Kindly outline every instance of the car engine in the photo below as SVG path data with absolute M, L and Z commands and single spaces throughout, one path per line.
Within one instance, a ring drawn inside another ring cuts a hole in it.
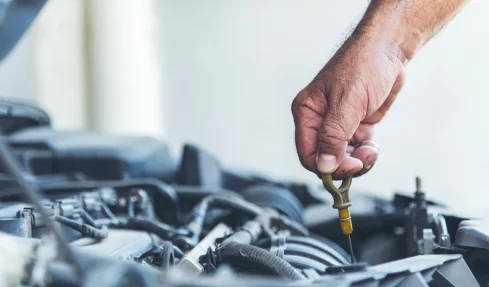
M 186 143 L 178 157 L 173 157 L 167 144 L 153 138 L 104 134 L 91 131 L 60 131 L 51 126 L 50 116 L 34 103 L 0 98 L 0 286 L 96 286 L 101 287 L 124 286 L 193 286 L 197 287 L 218 286 L 353 286 L 357 287 L 424 286 L 489 286 L 489 220 L 459 214 L 443 203 L 430 200 L 429 191 L 423 190 L 421 178 L 413 179 L 413 190 L 396 194 L 389 200 L 351 189 L 351 214 L 354 224 L 352 238 L 356 262 L 347 254 L 348 243 L 341 230 L 331 196 L 320 186 L 278 179 L 250 170 L 237 170 L 224 165 L 222 161 L 195 144 Z M 0 61 L 13 48 L 47 0 L 0 0 Z
M 194 144 L 186 144 L 179 159 L 172 158 L 168 144 L 151 138 L 110 135 L 87 131 L 59 131 L 51 127 L 49 116 L 42 109 L 31 103 L 2 100 L 0 104 L 0 120 L 3 137 L 0 147 L 0 286 L 231 286 L 445 286 L 486 286 L 489 282 L 489 222 L 457 214 L 441 203 L 431 201 L 417 178 L 412 192 L 395 194 L 391 201 L 353 190 L 351 215 L 356 227 L 352 237 L 357 261 L 353 262 L 345 250 L 347 242 L 342 234 L 330 196 L 323 187 L 275 179 L 252 171 L 237 171 L 226 167 L 211 154 Z

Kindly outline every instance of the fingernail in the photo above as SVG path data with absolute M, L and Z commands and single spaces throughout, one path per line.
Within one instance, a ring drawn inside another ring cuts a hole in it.
M 336 167 L 336 157 L 332 155 L 326 154 L 320 154 L 318 158 L 317 159 L 317 167 L 320 172 L 326 174 L 332 173 L 335 169 Z
M 365 159 L 365 164 L 367 169 L 371 167 L 375 162 L 377 160 L 379 153 L 377 149 L 377 153 L 374 155 L 372 155 L 368 156 L 366 160 Z

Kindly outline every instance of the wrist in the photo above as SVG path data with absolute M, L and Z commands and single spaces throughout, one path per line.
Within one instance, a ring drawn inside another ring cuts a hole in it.
M 392 1 L 372 0 L 362 20 L 359 25 L 359 31 L 378 41 L 384 42 L 388 53 L 392 56 L 396 58 L 405 65 L 412 59 L 417 52 L 428 39 L 427 33 L 422 29 L 422 25 L 417 25 L 416 21 L 408 17 L 408 10 L 412 8 L 409 3 L 411 1 Z

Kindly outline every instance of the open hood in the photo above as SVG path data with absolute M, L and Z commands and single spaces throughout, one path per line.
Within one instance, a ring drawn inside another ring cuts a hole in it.
M 47 0 L 0 0 L 0 62 L 3 60 L 17 43 L 22 36 L 29 27 Z

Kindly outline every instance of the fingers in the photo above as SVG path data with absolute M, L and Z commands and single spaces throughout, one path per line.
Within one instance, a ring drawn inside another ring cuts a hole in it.
M 333 174 L 333 179 L 342 179 L 350 175 L 352 175 L 362 170 L 364 165 L 363 166 L 363 162 L 359 159 L 352 156 L 353 155 L 346 154 L 343 159 L 339 166 Z
M 363 163 L 355 157 L 350 156 L 346 156 L 348 144 L 359 127 L 360 123 L 360 118 L 356 109 L 352 106 L 346 106 L 344 109 L 330 108 L 334 105 L 330 105 L 328 111 L 318 132 L 317 141 L 317 156 L 316 161 L 319 172 L 326 174 L 332 173 L 338 170 L 337 174 L 351 174 L 360 171 L 363 167 Z M 365 138 L 368 132 L 364 132 L 361 128 L 359 136 Z M 341 163 L 342 168 L 337 170 Z M 334 106 L 338 107 L 339 105 Z
M 323 117 L 325 112 L 325 108 L 321 108 L 321 106 L 325 107 L 325 103 L 316 100 L 304 91 L 297 96 L 292 105 L 292 110 L 295 126 L 295 139 L 297 151 L 301 164 L 307 169 L 315 173 L 317 172 L 316 161 L 316 151 L 318 131 L 323 121 Z
M 296 147 L 301 164 L 311 172 L 324 174 L 333 173 L 333 178 L 340 179 L 350 175 L 358 176 L 368 172 L 378 159 L 379 149 L 372 141 L 374 128 L 372 124 L 359 124 L 358 112 L 346 112 L 340 113 L 327 110 L 324 96 L 319 97 L 309 94 L 302 93 L 293 101 L 292 110 L 294 118 Z
M 357 158 L 363 162 L 363 166 L 361 170 L 351 174 L 357 177 L 369 172 L 376 162 L 379 156 L 380 151 L 378 147 L 374 142 L 370 141 L 365 141 L 360 144 L 355 150 L 352 154 L 353 157 Z
M 351 175 L 356 177 L 364 174 L 370 170 L 378 158 L 379 154 L 379 147 L 372 141 L 374 129 L 373 125 L 365 124 L 360 124 L 360 125 L 350 142 L 347 148 L 347 153 L 338 168 L 333 174 L 333 178 L 337 179 L 341 179 Z

